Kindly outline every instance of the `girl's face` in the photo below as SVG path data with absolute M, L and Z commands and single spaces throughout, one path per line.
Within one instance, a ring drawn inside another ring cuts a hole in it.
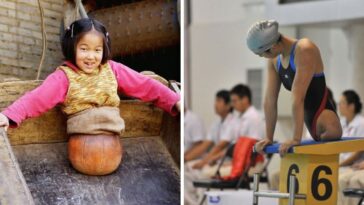
M 102 34 L 94 30 L 91 31 L 86 33 L 79 41 L 76 46 L 76 64 L 80 70 L 81 69 L 84 72 L 88 74 L 92 73 L 95 68 L 96 70 L 101 63 L 103 55 L 103 39 Z

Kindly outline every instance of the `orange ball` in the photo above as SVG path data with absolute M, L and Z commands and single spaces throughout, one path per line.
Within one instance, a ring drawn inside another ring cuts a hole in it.
M 80 172 L 89 175 L 104 175 L 109 174 L 117 169 L 120 164 L 122 156 L 122 147 L 120 141 L 119 136 L 115 135 L 71 135 L 68 144 L 68 156 L 71 163 L 74 168 Z

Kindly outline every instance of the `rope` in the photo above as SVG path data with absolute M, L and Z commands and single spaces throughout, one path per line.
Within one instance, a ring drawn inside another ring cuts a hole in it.
M 42 6 L 40 0 L 37 0 L 40 13 L 41 21 L 42 40 L 42 52 L 40 62 L 37 71 L 37 75 L 36 80 L 39 80 L 45 56 L 45 54 L 47 46 L 47 40 L 45 28 L 44 21 L 44 11 Z M 79 10 L 80 14 L 82 18 L 88 18 L 88 16 L 82 4 L 81 0 L 76 0 L 76 6 Z
M 37 71 L 37 75 L 36 80 L 39 80 L 41 71 L 43 65 L 47 43 L 45 28 L 44 21 L 44 12 L 40 2 L 40 0 L 38 0 L 38 5 L 40 12 L 41 22 L 42 40 L 42 52 L 40 62 Z
M 79 11 L 81 18 L 88 18 L 88 16 L 82 3 L 81 0 L 75 0 L 76 4 L 76 8 L 80 10 Z

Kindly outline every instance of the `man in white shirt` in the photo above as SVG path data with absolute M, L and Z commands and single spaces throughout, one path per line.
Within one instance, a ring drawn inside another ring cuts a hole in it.
M 205 157 L 199 162 L 192 167 L 199 170 L 208 164 L 213 164 L 224 156 L 228 145 L 235 142 L 240 137 L 246 137 L 253 138 L 259 140 L 263 138 L 264 134 L 264 122 L 262 117 L 260 114 L 251 103 L 252 94 L 249 87 L 242 84 L 235 85 L 230 92 L 230 94 L 233 108 L 239 113 L 237 117 L 231 119 L 226 126 L 224 131 L 220 133 L 219 141 Z
M 191 111 L 187 109 L 185 109 L 184 126 L 184 160 L 185 162 L 197 159 L 203 156 L 208 149 L 211 145 L 211 142 L 207 140 L 206 139 L 205 129 L 204 124 L 201 118 L 197 115 Z
M 356 152 L 352 153 L 344 153 L 340 154 L 339 184 L 338 204 L 349 205 L 354 205 L 358 204 L 359 199 L 356 198 L 344 197 L 342 191 L 346 188 L 364 188 L 364 159 L 363 152 Z M 342 117 L 341 123 L 343 131 L 343 138 L 348 137 L 364 137 L 364 117 L 360 113 L 362 108 L 362 104 L 359 96 L 355 91 L 351 90 L 345 90 L 342 95 L 339 104 L 339 110 Z
M 201 161 L 201 156 L 205 155 L 207 150 L 215 143 L 219 142 L 220 135 L 226 130 L 226 125 L 232 119 L 232 115 L 228 113 L 231 111 L 229 91 L 222 90 L 216 94 L 215 103 L 215 112 L 219 115 L 220 119 L 213 125 L 207 137 L 203 136 L 201 131 L 198 132 L 201 122 L 198 117 L 189 111 L 186 111 L 185 120 L 185 165 L 184 184 L 185 192 L 184 196 L 185 204 L 191 204 L 189 205 L 197 204 L 198 200 L 203 193 L 199 190 L 196 190 L 193 186 L 193 181 L 201 178 L 201 171 L 193 170 L 191 167 L 198 162 Z
M 341 119 L 341 123 L 343 131 L 343 138 L 350 137 L 364 137 L 364 118 L 362 115 L 358 114 L 356 116 L 349 121 L 346 119 Z M 349 166 L 353 164 L 355 162 L 363 160 L 361 156 L 363 152 L 357 152 L 353 153 L 341 153 L 340 156 L 340 166 Z
M 230 97 L 233 108 L 239 113 L 235 118 L 233 114 L 227 114 L 224 121 L 220 125 L 219 134 L 216 134 L 216 128 L 213 127 L 209 138 L 217 142 L 208 154 L 200 161 L 192 165 L 192 168 L 196 171 L 192 171 L 191 166 L 187 164 L 184 170 L 194 174 L 187 176 L 185 173 L 185 187 L 190 185 L 189 181 L 210 177 L 216 172 L 217 165 L 209 167 L 208 165 L 213 165 L 216 161 L 220 159 L 225 155 L 226 149 L 230 143 L 235 143 L 239 137 L 250 137 L 256 139 L 261 139 L 264 134 L 264 122 L 261 116 L 251 103 L 252 95 L 248 86 L 241 84 L 237 84 L 230 92 Z M 220 169 L 221 176 L 225 176 L 231 174 L 231 165 L 229 164 Z M 201 197 L 203 193 L 201 189 L 194 192 L 198 199 Z M 185 194 L 185 198 L 190 199 L 191 194 Z M 202 171 L 197 171 L 202 169 Z
M 232 137 L 233 142 L 236 143 L 234 150 L 234 154 L 237 150 L 239 154 L 237 159 L 234 155 L 234 162 L 232 165 L 231 172 L 229 176 L 222 178 L 227 179 L 232 179 L 240 176 L 242 171 L 245 169 L 245 164 L 243 168 L 240 163 L 244 163 L 250 155 L 252 148 L 248 145 L 255 140 L 258 141 L 262 139 L 265 135 L 265 124 L 263 116 L 258 111 L 252 104 L 252 95 L 249 87 L 242 84 L 238 84 L 230 90 L 232 104 L 234 108 L 238 113 L 237 120 L 235 121 L 235 125 L 230 128 L 228 135 Z M 254 173 L 262 171 L 264 164 L 261 160 L 260 162 L 256 162 L 256 165 L 250 169 L 248 174 L 251 175 Z
M 229 127 L 228 134 L 231 140 L 236 141 L 240 137 L 247 137 L 259 140 L 263 138 L 265 133 L 264 124 L 264 120 L 262 116 L 258 111 L 252 104 L 251 100 L 252 96 L 250 88 L 242 84 L 238 84 L 230 91 L 231 97 L 232 105 L 237 112 L 237 116 L 234 122 L 234 126 Z
M 232 113 L 232 109 L 230 101 L 230 95 L 229 91 L 225 90 L 221 90 L 217 92 L 215 100 L 215 112 L 220 118 L 213 122 L 211 127 L 207 136 L 207 140 L 208 140 L 215 145 L 202 159 L 192 164 L 187 165 L 195 169 L 200 169 L 204 167 L 204 166 L 209 167 L 208 176 L 213 175 L 216 171 L 217 166 L 212 167 L 206 166 L 210 163 L 215 163 L 215 154 L 224 149 L 232 140 L 229 134 L 229 127 L 233 126 L 234 117 Z M 229 173 L 230 169 L 228 168 L 225 172 Z

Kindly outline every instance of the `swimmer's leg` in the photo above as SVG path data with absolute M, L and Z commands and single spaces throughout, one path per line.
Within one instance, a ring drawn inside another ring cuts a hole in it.
M 342 135 L 342 130 L 341 126 L 340 121 L 336 113 L 331 110 L 327 109 L 324 109 L 320 114 L 317 120 L 316 125 L 317 127 L 316 132 L 317 136 L 320 136 L 321 141 L 328 141 L 341 139 Z

